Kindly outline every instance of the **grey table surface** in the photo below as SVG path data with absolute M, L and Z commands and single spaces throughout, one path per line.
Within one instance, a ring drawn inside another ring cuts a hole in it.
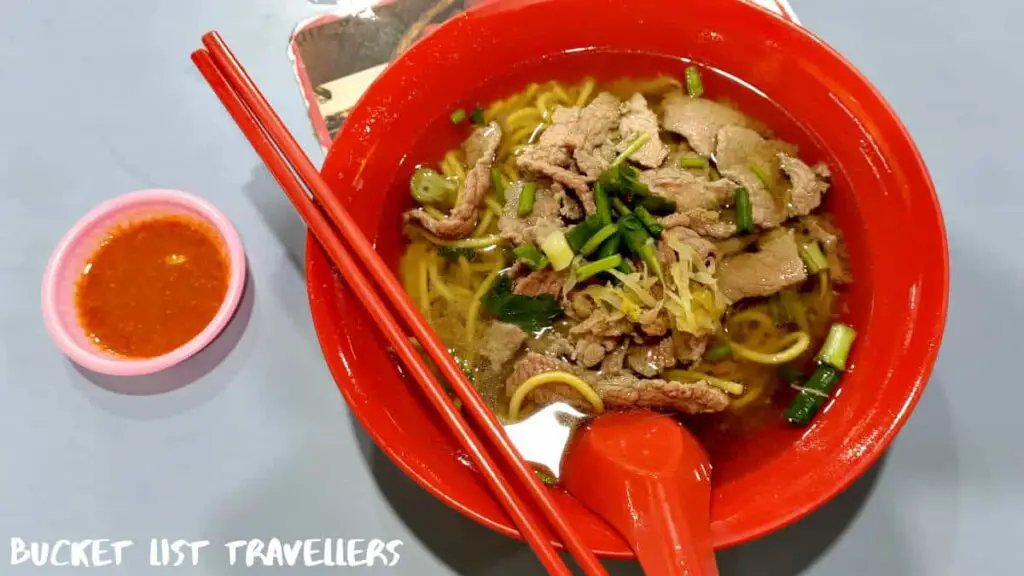
M 313 157 L 319 158 L 287 59 L 284 40 L 299 20 L 326 8 L 301 0 L 108 0 L 78 1 L 0 0 L 0 442 L 0 574 L 59 574 L 76 569 L 11 567 L 8 541 L 107 538 L 136 541 L 121 567 L 92 570 L 141 575 L 154 574 L 143 548 L 151 537 L 223 542 L 249 538 L 376 538 L 404 540 L 399 563 L 386 571 L 403 574 L 540 575 L 541 569 L 525 546 L 480 528 L 431 498 L 378 452 L 350 415 L 322 360 L 307 306 L 302 267 L 304 228 L 186 57 L 207 29 L 220 29 Z M 776 534 L 719 555 L 724 575 L 1019 575 L 1024 564 L 1024 455 L 1015 429 L 1024 400 L 1018 368 L 1024 277 L 1020 146 L 1024 40 L 1012 24 L 1024 18 L 1024 4 L 995 0 L 962 3 L 952 0 L 793 0 L 803 23 L 842 51 L 876 83 L 905 120 L 932 170 L 945 212 L 953 264 L 948 329 L 936 369 L 920 406 L 879 466 L 818 513 Z M 235 221 L 247 246 L 252 275 L 242 312 L 215 346 L 187 365 L 150 383 L 161 394 L 127 395 L 116 382 L 84 374 L 67 361 L 47 338 L 39 309 L 39 284 L 47 256 L 68 226 L 99 201 L 122 192 L 145 187 L 176 187 L 209 197 Z M 220 548 L 195 567 L 177 568 L 176 574 L 292 573 L 292 570 L 229 567 Z M 633 563 L 609 563 L 614 574 L 640 574 Z

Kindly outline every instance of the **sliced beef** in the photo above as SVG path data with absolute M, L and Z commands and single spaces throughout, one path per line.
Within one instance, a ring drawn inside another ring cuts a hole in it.
M 513 357 L 519 350 L 527 338 L 527 333 L 517 326 L 500 322 L 493 322 L 484 333 L 479 350 L 479 354 L 488 361 L 492 368 L 498 369 Z
M 718 239 L 729 238 L 737 234 L 737 227 L 734 221 L 723 219 L 719 211 L 704 209 L 692 209 L 684 213 L 680 212 L 664 217 L 659 220 L 663 227 L 668 228 L 679 226 L 688 227 L 702 236 Z
M 522 169 L 549 177 L 573 190 L 581 202 L 586 213 L 591 215 L 597 211 L 589 186 L 608 166 L 616 154 L 611 132 L 619 125 L 619 100 L 609 93 L 601 93 L 592 102 L 582 109 L 558 107 L 552 115 L 552 124 L 539 138 L 537 144 L 526 148 L 517 158 L 517 165 Z
M 545 294 L 549 294 L 558 299 L 568 276 L 567 270 L 560 271 L 556 271 L 550 268 L 540 270 L 532 272 L 514 282 L 513 293 L 529 296 L 539 296 Z
M 593 181 L 606 169 L 615 156 L 615 145 L 611 138 L 613 129 L 618 126 L 620 114 L 618 98 L 606 92 L 600 94 L 583 109 L 559 107 L 552 113 L 552 125 L 545 130 L 540 137 L 535 148 L 542 149 L 559 149 L 566 152 L 566 157 L 547 155 L 548 163 L 566 169 L 570 168 L 569 159 L 575 160 L 587 181 Z M 571 188 L 577 188 L 566 182 Z
M 508 396 L 512 396 L 518 387 L 532 377 L 543 373 L 559 371 L 567 372 L 581 377 L 585 376 L 585 372 L 566 361 L 530 351 L 515 363 L 512 372 L 506 380 L 506 392 Z M 529 398 L 539 404 L 546 404 L 558 401 L 564 401 L 582 409 L 589 407 L 589 403 L 573 388 L 569 385 L 560 383 L 552 383 L 537 388 L 529 394 Z
M 602 362 L 606 355 L 618 346 L 620 338 L 630 334 L 633 328 L 633 322 L 620 314 L 615 313 L 611 314 L 600 308 L 587 310 L 586 319 L 569 329 L 570 339 L 576 343 L 573 358 L 583 367 L 590 368 Z
M 569 297 L 567 304 L 564 308 L 568 317 L 577 320 L 582 320 L 590 316 L 594 309 L 593 301 L 587 296 L 579 292 L 577 292 Z
M 689 414 L 716 412 L 724 410 L 728 405 L 729 399 L 725 392 L 703 381 L 685 383 L 655 379 L 640 379 L 628 371 L 622 370 L 603 376 L 577 368 L 565 361 L 534 353 L 528 353 L 516 363 L 511 374 L 506 381 L 506 393 L 511 396 L 520 385 L 533 376 L 551 371 L 564 371 L 576 375 L 591 384 L 608 408 L 619 408 L 642 407 L 669 410 Z M 566 384 L 554 383 L 536 389 L 529 394 L 530 399 L 539 404 L 563 401 L 585 410 L 591 406 L 574 388 Z
M 784 154 L 779 154 L 779 160 L 782 171 L 789 177 L 792 186 L 790 192 L 788 211 L 788 216 L 807 216 L 821 204 L 823 196 L 829 187 L 829 182 L 825 179 L 830 174 L 826 165 L 820 164 L 813 169 L 798 158 Z
M 555 198 L 559 204 L 559 215 L 564 219 L 570 221 L 577 221 L 583 219 L 585 214 L 581 205 L 578 200 L 567 194 L 563 186 L 556 182 L 551 185 Z
M 559 358 L 564 357 L 570 357 L 574 349 L 572 344 L 567 338 L 556 332 L 552 331 L 546 331 L 538 337 L 527 341 L 527 347 L 532 351 Z
M 613 316 L 601 309 L 596 309 L 584 320 L 570 329 L 570 335 L 577 338 L 591 337 L 598 339 L 609 339 L 618 338 L 631 332 L 633 324 L 629 319 L 621 315 Z
M 657 244 L 659 261 L 664 265 L 671 264 L 677 260 L 677 255 L 668 242 L 668 236 L 674 236 L 693 249 L 699 258 L 706 263 L 713 258 L 716 252 L 716 247 L 714 243 L 702 237 L 695 231 L 684 226 L 677 226 L 665 229 Z
M 524 186 L 522 182 L 514 182 L 506 188 L 506 200 L 501 217 L 498 222 L 499 233 L 516 244 L 531 243 L 538 244 L 554 231 L 564 229 L 565 225 L 560 216 L 561 204 L 556 196 L 556 192 L 553 188 L 545 187 L 538 187 L 533 210 L 529 216 L 521 218 L 517 216 L 519 200 Z
M 546 350 L 546 354 L 558 357 L 569 357 L 573 354 L 574 349 L 571 343 L 567 338 L 560 336 L 554 338 L 550 345 Z
M 655 377 L 666 369 L 675 365 L 676 361 L 673 344 L 671 336 L 652 344 L 630 346 L 627 355 L 627 363 L 634 372 L 647 377 Z
M 686 414 L 694 414 L 719 412 L 728 408 L 729 398 L 724 391 L 711 385 L 705 381 L 689 382 L 668 381 L 660 379 L 641 379 L 626 372 L 600 379 L 595 384 L 595 390 L 604 402 L 607 408 L 634 408 L 639 407 L 670 410 Z
M 467 167 L 474 167 L 480 160 L 493 153 L 488 151 L 492 145 L 493 133 L 486 127 L 475 129 L 462 145 L 462 149 L 465 156 Z M 497 138 L 500 142 L 500 133 Z
M 601 144 L 590 149 L 577 149 L 574 154 L 574 159 L 579 170 L 584 176 L 586 181 L 591 183 L 597 180 L 609 167 L 614 160 L 617 154 L 615 141 L 609 137 Z
M 758 241 L 758 251 L 753 253 L 742 253 L 723 259 L 716 271 L 719 289 L 731 303 L 747 297 L 771 295 L 785 287 L 804 281 L 807 277 L 804 265 L 799 255 L 795 236 L 792 230 L 777 230 L 767 234 Z
M 673 333 L 672 340 L 674 354 L 677 360 L 683 364 L 690 364 L 700 359 L 705 352 L 708 341 L 708 336 L 698 336 L 683 332 L 678 331 Z
M 582 175 L 574 171 L 575 167 L 567 149 L 562 148 L 539 146 L 527 147 L 516 159 L 517 165 L 522 169 L 530 172 L 548 177 L 574 191 L 582 204 L 586 214 L 592 214 L 596 212 L 596 207 L 593 196 L 586 178 Z
M 819 242 L 826 256 L 830 278 L 834 282 L 841 284 L 852 282 L 852 275 L 849 268 L 847 254 L 842 239 L 841 231 L 825 218 L 811 215 L 800 219 L 799 224 L 803 232 Z
M 721 171 L 723 175 L 735 186 L 741 186 L 747 190 L 751 205 L 753 223 L 761 229 L 769 229 L 779 226 L 785 219 L 785 213 L 781 205 L 760 179 L 748 167 L 737 167 Z
M 576 137 L 574 131 L 575 123 L 579 120 L 581 108 L 557 106 L 552 113 L 551 125 L 543 131 L 537 141 L 537 147 L 549 147 L 570 150 L 576 147 Z
M 742 113 L 725 105 L 701 98 L 694 99 L 677 91 L 666 96 L 663 102 L 662 125 L 668 131 L 679 134 L 686 138 L 692 148 L 699 154 L 705 157 L 711 157 L 715 152 L 717 135 L 721 128 L 727 126 L 750 126 L 754 123 Z
M 778 188 L 781 182 L 779 157 L 786 154 L 795 154 L 795 147 L 779 140 L 767 140 L 755 131 L 748 128 L 737 126 L 725 126 L 718 132 L 715 156 L 716 164 L 722 175 L 727 177 L 748 190 L 753 211 L 753 223 L 764 229 L 778 226 L 787 216 L 783 203 L 772 193 L 772 189 Z
M 646 184 L 653 194 L 675 201 L 677 211 L 684 213 L 692 209 L 719 209 L 723 205 L 731 203 L 735 195 L 735 184 L 725 179 L 720 179 L 713 182 L 703 177 L 677 167 L 672 166 L 658 169 L 643 171 L 638 178 L 642 183 Z
M 628 349 L 628 344 L 624 344 L 619 346 L 607 354 L 605 358 L 601 363 L 600 372 L 602 376 L 607 376 L 620 373 L 625 369 L 625 361 Z
M 477 128 L 475 136 L 479 141 L 477 160 L 470 167 L 465 179 L 462 196 L 459 202 L 444 220 L 436 220 L 421 208 L 407 212 L 404 216 L 406 221 L 416 221 L 433 234 L 442 239 L 457 239 L 469 236 L 474 230 L 477 224 L 480 209 L 490 188 L 490 170 L 495 158 L 495 153 L 501 140 L 501 129 L 495 121 L 484 127 Z
M 578 120 L 573 124 L 573 139 L 574 157 L 580 169 L 586 176 L 588 181 L 594 181 L 606 170 L 616 155 L 615 143 L 612 138 L 612 131 L 620 125 L 620 101 L 610 93 L 602 92 L 590 103 L 581 110 Z
M 577 341 L 571 358 L 584 368 L 591 368 L 601 363 L 605 358 L 608 352 L 614 349 L 617 345 L 617 341 L 613 339 L 599 339 L 591 337 L 584 337 Z
M 662 336 L 666 334 L 671 327 L 671 320 L 668 313 L 663 309 L 657 311 L 648 318 L 641 315 L 640 329 L 645 334 L 649 336 Z
M 648 134 L 649 141 L 630 157 L 632 161 L 649 168 L 656 168 L 664 162 L 669 152 L 668 147 L 660 140 L 658 120 L 656 115 L 649 107 L 646 99 L 640 93 L 636 93 L 622 105 L 622 115 L 619 121 L 619 130 L 620 140 L 616 148 L 617 152 L 621 153 L 638 137 L 643 134 Z
M 756 164 L 770 181 L 778 181 L 780 173 L 779 160 L 779 154 L 795 155 L 796 151 L 794 146 L 780 140 L 766 139 L 754 130 L 741 126 L 730 125 L 722 127 L 718 132 L 715 153 L 716 166 L 721 170 L 726 170 L 738 167 L 746 167 L 752 164 Z

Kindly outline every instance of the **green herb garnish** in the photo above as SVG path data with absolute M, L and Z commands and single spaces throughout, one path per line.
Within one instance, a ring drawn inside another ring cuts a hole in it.
M 516 325 L 529 332 L 533 332 L 545 327 L 550 326 L 553 321 L 565 312 L 552 295 L 548 294 L 534 297 L 512 293 L 512 282 L 508 274 L 501 274 L 495 281 L 490 291 L 481 298 L 481 304 L 491 315 L 501 321 Z
M 481 126 L 485 123 L 484 113 L 483 109 L 476 105 L 472 110 L 470 116 L 471 121 L 474 125 Z

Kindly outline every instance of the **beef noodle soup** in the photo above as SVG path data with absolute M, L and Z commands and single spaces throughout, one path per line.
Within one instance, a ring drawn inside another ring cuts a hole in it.
M 533 83 L 492 103 L 453 111 L 449 121 L 465 133 L 463 144 L 415 171 L 408 186 L 417 206 L 402 217 L 408 242 L 399 270 L 406 289 L 500 419 L 512 423 L 547 402 L 566 401 L 589 413 L 640 407 L 677 413 L 697 426 L 735 427 L 774 418 L 806 425 L 828 396 L 844 366 L 854 330 L 836 322 L 843 285 L 852 282 L 841 235 L 824 206 L 831 185 L 829 166 L 804 162 L 796 146 L 775 138 L 769 128 L 731 103 L 706 92 L 702 78 L 714 73 L 691 65 L 678 77 L 663 75 L 619 80 Z

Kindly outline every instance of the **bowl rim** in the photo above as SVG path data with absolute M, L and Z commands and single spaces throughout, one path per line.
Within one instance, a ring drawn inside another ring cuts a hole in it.
M 932 373 L 943 339 L 949 304 L 949 256 L 947 232 L 933 181 L 918 147 L 890 103 L 870 81 L 847 59 L 809 30 L 753 3 L 739 2 L 742 10 L 760 13 L 762 19 L 774 18 L 774 24 L 801 38 L 803 42 L 833 59 L 861 83 L 880 105 L 882 115 L 891 120 L 901 139 L 908 144 L 910 160 L 908 170 L 917 172 L 928 185 L 915 192 L 936 217 L 934 243 L 941 253 L 933 255 L 936 266 L 930 277 L 934 281 L 941 280 L 941 284 L 930 284 L 929 289 L 938 293 L 936 306 L 927 310 L 931 316 L 919 315 L 916 321 L 922 339 L 931 343 L 921 356 L 920 365 L 902 403 L 885 428 L 881 428 L 863 457 L 849 463 L 837 481 L 819 494 L 800 505 L 783 510 L 772 519 L 720 543 L 717 547 L 723 549 L 747 542 L 785 527 L 817 510 L 842 492 L 874 465 L 886 451 L 917 405 Z M 439 480 L 418 473 L 401 446 L 391 445 L 373 426 L 368 424 L 359 410 L 352 411 L 378 447 L 406 474 L 433 495 L 464 515 L 499 532 L 518 539 L 523 537 L 511 523 L 486 516 L 453 496 Z M 318 292 L 323 287 L 313 284 L 313 273 L 327 258 L 314 237 L 307 234 L 306 257 L 307 291 L 319 340 L 326 353 L 330 340 L 326 333 L 334 329 L 323 310 L 329 305 Z M 342 381 L 350 379 L 344 360 L 332 356 L 333 349 L 325 357 L 340 391 L 351 407 L 360 401 Z M 377 83 L 386 78 L 397 61 L 420 50 L 428 50 L 429 36 L 412 47 L 383 71 Z M 501 9 L 501 3 L 487 3 L 462 13 L 457 19 L 466 19 L 474 13 Z M 611 558 L 634 558 L 629 551 L 594 550 L 601 556 Z M 356 110 L 375 95 L 372 85 L 352 110 Z M 333 145 L 323 164 L 329 167 L 332 154 L 343 152 Z M 531 4 L 543 0 L 525 0 L 522 4 Z M 346 124 L 335 143 L 342 139 Z
M 208 200 L 179 190 L 154 188 L 131 192 L 106 200 L 89 211 L 68 230 L 57 244 L 49 259 L 43 276 L 41 299 L 43 316 L 47 329 L 58 348 L 74 362 L 91 371 L 116 376 L 140 376 L 155 373 L 181 363 L 209 345 L 226 326 L 240 303 L 245 284 L 246 264 L 243 244 L 236 229 L 228 217 Z M 61 271 L 72 264 L 70 254 L 83 240 L 83 234 L 97 222 L 133 207 L 148 204 L 153 202 L 174 204 L 196 211 L 219 235 L 229 259 L 228 284 L 222 303 L 211 321 L 194 337 L 177 348 L 159 356 L 144 359 L 116 358 L 96 349 L 80 346 L 71 335 L 70 328 L 58 310 L 58 294 L 57 279 Z

